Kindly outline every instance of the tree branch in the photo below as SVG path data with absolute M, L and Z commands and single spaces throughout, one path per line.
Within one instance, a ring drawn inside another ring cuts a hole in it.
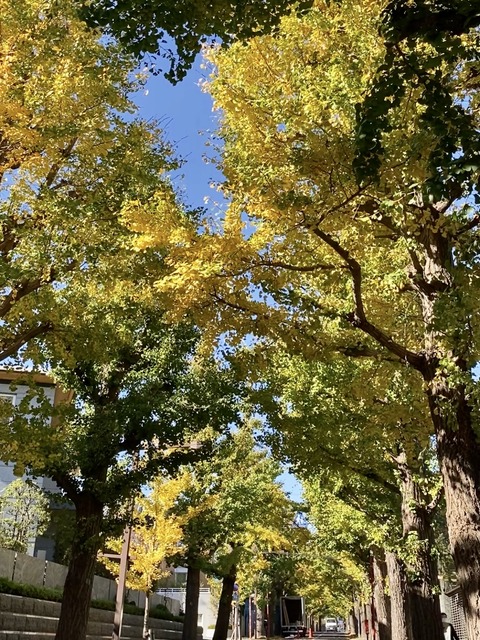
M 53 329 L 53 324 L 46 322 L 38 325 L 16 336 L 9 341 L 4 340 L 0 346 L 0 361 L 4 360 L 4 359 L 17 353 L 20 348 L 34 338 L 49 332 Z
M 319 270 L 333 270 L 339 268 L 346 268 L 342 265 L 338 265 L 318 263 L 313 265 L 306 265 L 302 266 L 289 264 L 282 261 L 258 260 L 254 266 L 261 266 L 285 269 L 286 270 L 301 272 L 311 272 Z
M 381 476 L 376 471 L 369 469 L 364 469 L 355 466 L 350 463 L 348 458 L 341 456 L 337 456 L 324 446 L 317 443 L 316 448 L 322 452 L 332 462 L 343 468 L 345 468 L 368 480 L 375 482 L 396 495 L 401 495 L 399 487 L 395 484 L 390 482 Z
M 58 271 L 52 267 L 49 274 L 48 278 L 39 277 L 32 279 L 27 279 L 22 282 L 12 286 L 10 293 L 5 296 L 1 305 L 0 306 L 0 318 L 4 318 L 18 301 L 41 288 L 42 286 L 50 284 L 56 280 L 58 275 Z M 67 273 L 75 269 L 77 265 L 77 261 L 73 260 L 65 266 L 64 271 Z
M 311 229 L 313 233 L 325 243 L 344 260 L 352 276 L 354 301 L 355 310 L 347 315 L 346 319 L 352 326 L 359 329 L 373 338 L 382 346 L 401 359 L 406 361 L 418 370 L 423 370 L 425 364 L 423 356 L 408 349 L 394 340 L 378 327 L 372 323 L 367 319 L 364 307 L 362 293 L 362 272 L 360 264 L 351 256 L 350 252 L 340 245 L 340 243 L 327 233 L 323 231 L 318 226 Z
M 359 358 L 380 358 L 384 361 L 394 362 L 396 363 L 405 364 L 405 360 L 395 356 L 390 357 L 386 356 L 384 352 L 370 347 L 366 345 L 358 344 L 357 345 L 345 346 L 340 345 L 336 347 L 336 351 L 348 357 Z
M 66 159 L 70 156 L 76 143 L 78 138 L 76 137 L 71 139 L 67 145 L 60 151 L 60 161 L 53 164 L 45 178 L 44 186 L 50 187 L 54 181 L 61 167 L 61 162 Z
M 454 235 L 454 237 L 458 237 L 464 233 L 473 229 L 478 225 L 480 224 L 480 214 L 476 214 L 465 224 L 461 226 L 458 230 Z

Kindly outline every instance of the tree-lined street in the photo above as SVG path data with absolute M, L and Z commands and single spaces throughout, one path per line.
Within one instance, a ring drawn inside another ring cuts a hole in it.
M 217 614 L 213 640 L 227 640 L 234 596 L 246 611 L 254 598 L 257 616 L 282 633 L 282 602 L 291 595 L 303 602 L 296 621 L 320 637 L 338 638 L 346 635 L 316 631 L 325 615 L 347 620 L 349 633 L 380 640 L 444 640 L 445 589 L 458 588 L 463 640 L 480 638 L 480 542 L 479 305 L 480 49 L 479 0 L 423 0 L 259 1 L 178 4 L 169 0 L 111 1 L 0 0 L 0 97 L 0 360 L 24 372 L 0 403 L 0 457 L 22 476 L 53 479 L 71 517 L 71 530 L 63 529 L 62 547 L 69 564 L 56 640 L 85 640 L 94 572 L 119 570 L 114 562 L 101 569 L 97 559 L 122 550 L 122 530 L 132 535 L 126 582 L 151 596 L 175 565 L 187 568 L 183 640 L 196 640 L 200 585 L 208 581 Z M 203 208 L 191 203 L 182 180 L 182 162 L 165 129 L 136 106 L 148 99 L 146 87 L 161 71 L 170 83 L 180 82 L 199 55 L 206 75 L 200 90 L 210 96 L 215 116 L 208 140 L 221 206 L 206 194 Z M 27 548 L 15 533 L 22 512 L 1 500 L 0 543 L 14 551 Z M 43 370 L 68 394 L 55 407 L 33 376 Z M 286 468 L 302 485 L 301 503 L 287 496 L 278 479 Z M 49 528 L 54 543 L 60 529 Z

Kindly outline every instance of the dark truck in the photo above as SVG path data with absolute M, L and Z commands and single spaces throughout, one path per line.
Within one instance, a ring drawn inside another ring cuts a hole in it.
M 305 613 L 304 600 L 302 597 L 292 596 L 283 596 L 280 600 L 280 614 L 282 637 L 305 637 L 307 629 L 305 622 Z

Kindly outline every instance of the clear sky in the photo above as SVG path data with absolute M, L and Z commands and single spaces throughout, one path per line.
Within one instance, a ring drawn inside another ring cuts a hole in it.
M 204 156 L 213 154 L 212 148 L 205 146 L 210 134 L 216 127 L 217 115 L 212 112 L 212 101 L 208 93 L 203 93 L 198 83 L 205 79 L 208 72 L 202 68 L 200 59 L 181 83 L 173 86 L 161 76 L 151 76 L 145 91 L 134 99 L 140 108 L 140 113 L 142 117 L 159 121 L 169 141 L 173 143 L 177 155 L 186 161 L 176 177 L 176 186 L 182 191 L 187 202 L 195 207 L 204 206 L 204 198 L 208 197 L 213 201 L 219 200 L 220 196 L 215 190 L 210 188 L 210 183 L 221 181 L 221 175 L 212 163 L 205 163 Z
M 212 101 L 208 93 L 202 92 L 199 83 L 206 78 L 207 71 L 201 68 L 200 59 L 182 82 L 172 85 L 161 76 L 152 76 L 149 80 L 145 91 L 135 98 L 143 118 L 159 120 L 168 140 L 173 144 L 177 154 L 185 161 L 180 171 L 174 177 L 177 188 L 183 193 L 184 200 L 194 207 L 206 206 L 204 199 L 209 198 L 208 206 L 211 211 L 219 200 L 221 207 L 221 195 L 209 186 L 222 180 L 222 176 L 214 164 L 205 162 L 204 156 L 212 157 L 212 148 L 205 145 L 210 135 L 216 128 L 218 114 L 212 112 Z M 292 499 L 301 501 L 301 487 L 297 480 L 289 473 L 285 472 L 279 478 Z

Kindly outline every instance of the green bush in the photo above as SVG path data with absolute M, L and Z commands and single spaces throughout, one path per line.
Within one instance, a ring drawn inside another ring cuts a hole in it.
M 161 604 L 151 608 L 149 613 L 151 618 L 183 622 L 183 618 L 175 615 L 170 612 L 165 605 Z M 104 600 L 92 600 L 91 607 L 106 610 L 115 610 L 115 602 Z M 137 606 L 131 603 L 124 603 L 124 613 L 136 615 L 144 615 L 144 609 Z
M 59 590 L 14 582 L 6 578 L 0 577 L 0 593 L 3 593 L 57 602 L 61 602 L 63 593 Z M 183 622 L 183 618 L 173 615 L 164 604 L 160 604 L 150 609 L 150 616 L 153 618 Z M 115 611 L 115 602 L 104 600 L 92 600 L 91 607 L 94 608 Z M 144 616 L 144 609 L 132 604 L 124 604 L 124 613 Z
M 35 598 L 43 600 L 48 600 L 56 602 L 61 602 L 62 598 L 62 592 L 63 591 L 44 587 L 20 583 L 16 583 L 6 578 L 0 577 L 0 592 L 3 593 Z
M 157 618 L 166 620 L 177 621 L 183 622 L 183 617 L 172 614 L 164 604 L 159 604 L 154 607 L 152 607 L 151 612 L 151 616 Z

